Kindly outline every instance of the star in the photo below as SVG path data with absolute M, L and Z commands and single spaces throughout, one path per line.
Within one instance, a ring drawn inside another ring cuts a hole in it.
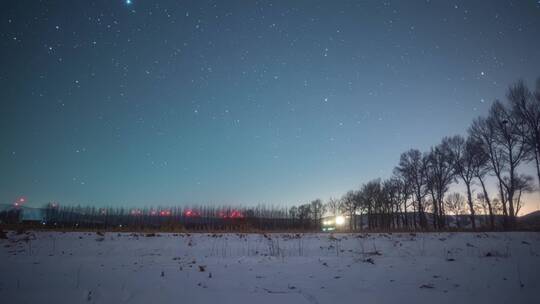
M 125 1 L 127 5 L 131 5 L 132 4 L 132 0 L 127 0 Z

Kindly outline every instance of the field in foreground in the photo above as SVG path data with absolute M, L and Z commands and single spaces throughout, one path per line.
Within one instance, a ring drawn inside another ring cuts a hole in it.
M 8 299 L 7 303 L 271 303 L 533 303 L 540 289 L 540 233 L 517 232 L 513 233 L 328 234 L 163 234 L 152 235 L 123 233 L 82 233 L 31 232 L 24 234 L 8 233 L 8 239 L 0 239 L 0 299 Z

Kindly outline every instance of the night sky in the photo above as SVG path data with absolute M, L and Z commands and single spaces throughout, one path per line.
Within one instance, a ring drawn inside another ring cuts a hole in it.
M 55 1 L 5 0 L 0 2 L 0 63 L 0 203 L 10 203 L 22 195 L 34 206 L 53 201 L 65 204 L 121 205 L 126 206 L 200 204 L 264 204 L 287 205 L 340 195 L 375 177 L 389 177 L 402 152 L 410 148 L 426 150 L 447 135 L 464 134 L 474 118 L 485 114 L 494 98 L 504 98 L 507 86 L 521 78 L 532 86 L 540 73 L 540 1 L 159 1 L 151 0 Z M 538 202 L 531 202 L 527 208 L 538 209 Z M 522 172 L 533 172 L 531 168 L 522 168 Z

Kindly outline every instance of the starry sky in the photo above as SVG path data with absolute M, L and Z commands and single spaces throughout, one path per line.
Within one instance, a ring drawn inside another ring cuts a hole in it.
M 540 72 L 540 1 L 180 1 L 172 0 L 32 1 L 6 0 L 0 2 L 0 105 L 0 203 L 9 203 L 22 195 L 34 206 L 54 201 L 64 204 L 86 204 L 103 205 L 260 204 L 287 205 L 340 195 L 375 177 L 389 177 L 402 152 L 412 147 L 425 151 L 446 135 L 464 134 L 474 117 L 485 114 L 494 98 L 503 98 L 508 85 L 521 78 L 532 85 Z M 528 208 L 539 208 L 537 201 Z

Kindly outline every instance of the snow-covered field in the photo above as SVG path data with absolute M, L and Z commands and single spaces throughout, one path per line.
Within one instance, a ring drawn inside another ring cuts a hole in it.
M 540 290 L 540 233 L 501 233 L 355 234 L 168 234 L 162 233 L 155 236 L 126 233 L 106 233 L 102 236 L 95 233 L 31 232 L 27 234 L 8 233 L 9 239 L 0 240 L 0 303 L 279 303 L 504 303 L 537 303 Z

